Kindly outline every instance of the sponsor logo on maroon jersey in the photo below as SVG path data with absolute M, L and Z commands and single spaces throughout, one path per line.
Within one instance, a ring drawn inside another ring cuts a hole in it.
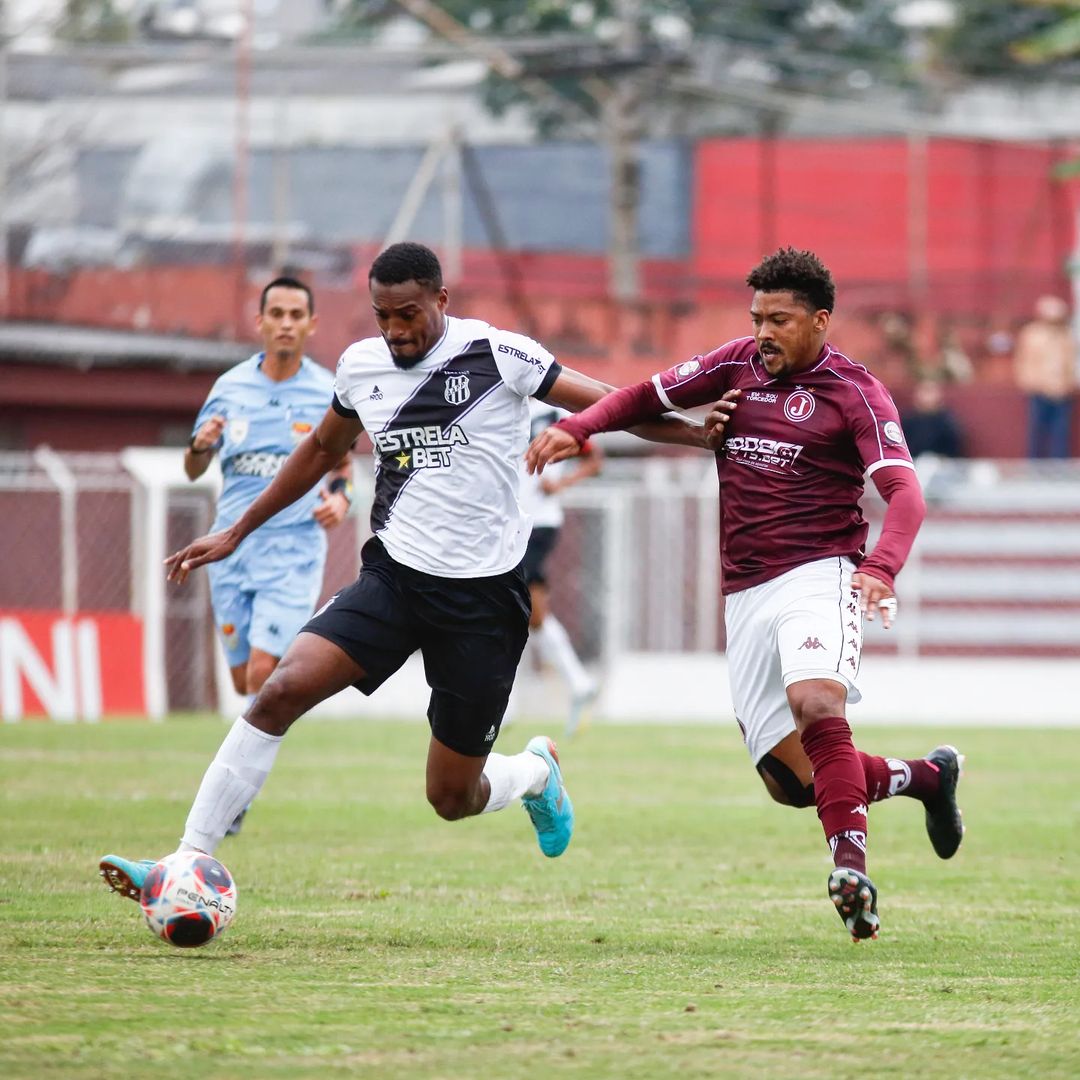
M 779 394 L 774 392 L 770 392 L 754 390 L 749 392 L 745 395 L 745 400 L 751 402 L 758 402 L 768 404 L 774 404 L 778 402 L 779 398 Z
M 699 361 L 695 359 L 686 361 L 680 364 L 676 369 L 676 373 L 680 378 L 688 376 L 699 370 L 701 366 Z
M 765 471 L 781 473 L 788 471 L 804 449 L 803 445 L 755 436 L 731 436 L 725 440 L 724 447 L 726 455 L 730 459 Z
M 784 406 L 785 416 L 793 422 L 800 423 L 808 419 L 813 413 L 816 406 L 816 402 L 812 394 L 804 390 L 798 389 L 788 396 Z

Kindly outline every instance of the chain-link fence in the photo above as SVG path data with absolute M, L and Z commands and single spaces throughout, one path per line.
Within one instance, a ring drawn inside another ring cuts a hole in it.
M 34 712 L 34 700 L 60 702 L 55 709 L 77 715 L 121 709 L 154 713 L 219 708 L 222 669 L 212 623 L 206 574 L 195 574 L 183 588 L 165 587 L 160 558 L 210 528 L 217 485 L 209 479 L 190 485 L 182 476 L 179 451 L 128 451 L 123 454 L 57 454 L 46 450 L 0 454 L 0 686 L 5 715 Z M 877 621 L 867 627 L 867 651 L 902 657 L 1074 657 L 1080 654 L 1080 463 L 974 462 L 921 464 L 930 513 L 898 585 L 902 616 L 888 635 Z M 601 476 L 566 492 L 567 519 L 549 569 L 552 610 L 562 619 L 584 661 L 602 672 L 630 654 L 720 654 L 725 645 L 717 543 L 717 486 L 711 458 L 611 459 Z M 332 532 L 323 598 L 355 576 L 366 526 L 371 464 L 364 458 L 358 464 L 358 516 Z M 874 534 L 879 527 L 884 507 L 871 490 L 865 501 Z
M 5 691 L 4 714 L 9 716 L 11 695 L 24 704 L 65 679 L 65 627 L 92 624 L 98 633 L 96 661 L 107 704 L 111 680 L 125 681 L 139 665 L 135 656 L 116 656 L 118 642 L 108 640 L 111 633 L 121 633 L 126 646 L 132 639 L 111 616 L 130 616 L 142 658 L 144 711 L 156 711 L 147 687 L 160 683 L 164 711 L 215 710 L 220 700 L 220 677 L 206 574 L 194 574 L 182 588 L 165 587 L 159 552 L 172 552 L 211 528 L 217 484 L 213 477 L 189 486 L 180 472 L 181 451 L 149 451 L 152 460 L 171 464 L 171 471 L 133 469 L 129 453 L 59 453 L 44 448 L 32 453 L 0 453 L 0 621 L 0 691 Z M 359 522 L 350 518 L 345 525 L 331 532 L 322 601 L 359 571 Z M 73 679 L 80 683 L 88 675 L 78 668 L 91 658 L 72 655 Z M 156 532 L 162 539 L 157 546 L 150 539 Z
M 1080 462 L 949 461 L 926 458 L 918 466 L 928 502 L 928 516 L 896 587 L 903 616 L 887 634 L 879 621 L 867 625 L 866 652 L 911 657 L 939 655 L 1060 657 L 1080 655 Z M 606 660 L 628 652 L 721 652 L 725 646 L 717 541 L 718 498 L 715 469 L 710 458 L 610 459 L 602 477 L 566 492 L 567 522 L 554 562 L 552 606 L 572 629 L 586 656 Z M 885 510 L 871 483 L 863 501 L 873 544 Z

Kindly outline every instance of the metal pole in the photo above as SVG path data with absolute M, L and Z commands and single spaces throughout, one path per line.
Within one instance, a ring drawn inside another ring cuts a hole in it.
M 912 301 L 919 306 L 925 301 L 928 284 L 927 226 L 928 208 L 928 140 L 924 132 L 910 132 L 907 139 L 908 149 L 908 219 L 907 224 L 909 285 Z
M 637 299 L 639 291 L 638 210 L 640 198 L 640 164 L 638 160 L 638 92 L 632 75 L 623 75 L 616 78 L 614 89 L 603 105 L 604 127 L 608 142 L 611 165 L 610 222 L 610 290 L 616 301 L 630 304 Z M 619 26 L 616 48 L 629 57 L 640 51 L 639 0 L 616 0 L 614 7 Z
M 455 126 L 449 132 L 449 145 L 443 159 L 442 189 L 444 225 L 444 249 L 443 266 L 448 283 L 455 284 L 462 278 L 463 216 L 463 196 L 461 150 L 461 133 Z
M 275 272 L 280 273 L 285 269 L 289 257 L 290 193 L 290 167 L 291 139 L 289 131 L 289 89 L 287 75 L 278 80 L 275 98 L 274 147 L 272 180 L 273 220 L 272 263 Z
M 250 143 L 249 120 L 252 34 L 254 13 L 253 8 L 254 0 L 244 0 L 241 8 L 242 26 L 236 45 L 236 74 L 235 137 L 233 183 L 233 262 L 234 284 L 234 339 L 239 340 L 246 335 L 245 317 L 246 281 L 246 231 L 248 211 L 248 178 Z
M 8 148 L 6 131 L 8 88 L 8 46 L 6 5 L 0 2 L 0 319 L 7 319 L 10 309 L 9 300 L 8 189 Z
M 77 494 L 77 482 L 73 473 L 64 460 L 48 446 L 40 446 L 33 453 L 34 459 L 57 489 L 60 507 L 61 596 L 64 615 L 73 616 L 78 610 L 78 554 L 76 504 Z

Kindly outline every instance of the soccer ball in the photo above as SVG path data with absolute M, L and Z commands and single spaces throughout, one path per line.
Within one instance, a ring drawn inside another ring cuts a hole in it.
M 160 939 L 182 948 L 193 948 L 206 944 L 228 927 L 236 912 L 237 890 L 230 872 L 215 858 L 198 851 L 175 852 L 161 860 L 148 872 L 141 891 L 140 904 L 148 926 Z

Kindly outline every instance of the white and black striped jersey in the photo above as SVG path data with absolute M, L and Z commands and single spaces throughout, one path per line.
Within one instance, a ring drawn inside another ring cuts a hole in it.
M 495 328 L 481 321 L 446 317 L 444 336 L 422 361 L 407 369 L 398 368 L 381 336 L 350 344 L 338 361 L 333 406 L 340 415 L 359 418 L 374 444 L 376 484 L 370 525 L 393 559 L 409 567 L 444 578 L 491 577 L 513 568 L 522 559 L 532 524 L 519 506 L 520 462 L 529 441 L 528 397 L 546 395 L 561 369 L 551 353 L 529 337 Z

